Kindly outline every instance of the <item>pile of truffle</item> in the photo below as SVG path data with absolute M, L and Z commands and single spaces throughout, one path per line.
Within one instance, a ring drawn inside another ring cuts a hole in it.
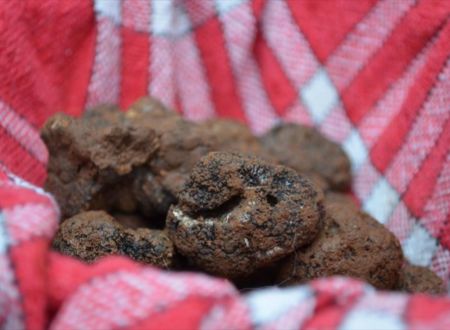
M 442 280 L 426 268 L 409 265 L 404 260 L 400 244 L 393 234 L 367 214 L 361 211 L 345 193 L 349 189 L 351 177 L 349 160 L 341 148 L 311 128 L 290 124 L 279 125 L 261 137 L 255 137 L 243 124 L 219 119 L 198 123 L 189 122 L 153 99 L 145 98 L 137 102 L 124 112 L 114 106 L 103 106 L 87 111 L 81 119 L 58 114 L 49 119 L 41 133 L 50 153 L 46 189 L 54 195 L 61 208 L 63 220 L 53 242 L 52 248 L 90 263 L 105 255 L 125 255 L 137 261 L 166 269 L 202 271 L 229 279 L 241 288 L 302 283 L 323 276 L 342 275 L 362 279 L 380 289 L 398 290 L 439 294 L 445 291 Z

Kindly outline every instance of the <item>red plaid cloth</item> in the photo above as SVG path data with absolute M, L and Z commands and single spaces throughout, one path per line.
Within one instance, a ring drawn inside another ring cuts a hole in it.
M 406 257 L 413 263 L 430 267 L 448 283 L 450 269 L 450 1 L 444 0 L 335 0 L 286 1 L 252 0 L 166 0 L 97 0 L 93 1 L 51 0 L 9 0 L 0 4 L 0 327 L 8 329 L 107 329 L 111 328 L 152 329 L 204 329 L 393 328 L 450 329 L 450 298 L 378 292 L 356 280 L 337 278 L 314 281 L 306 286 L 283 289 L 265 289 L 242 296 L 226 281 L 197 274 L 173 274 L 137 264 L 123 258 L 111 257 L 91 266 L 49 251 L 49 242 L 57 226 L 58 209 L 52 198 L 39 188 L 45 180 L 48 154 L 39 136 L 39 128 L 49 116 L 60 110 L 78 116 L 84 109 L 103 102 L 119 102 L 124 108 L 141 95 L 152 94 L 194 121 L 215 116 L 234 117 L 246 123 L 259 134 L 280 120 L 311 124 L 344 146 L 352 161 L 355 180 L 353 188 L 363 208 L 391 229 L 401 240 Z

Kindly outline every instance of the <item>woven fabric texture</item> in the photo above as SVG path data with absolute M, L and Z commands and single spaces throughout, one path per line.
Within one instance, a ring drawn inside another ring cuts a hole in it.
M 60 110 L 75 116 L 100 103 L 117 103 L 125 108 L 140 96 L 151 94 L 194 121 L 217 116 L 234 118 L 248 124 L 255 133 L 262 133 L 280 121 L 291 121 L 315 126 L 328 137 L 342 144 L 351 159 L 354 178 L 353 191 L 363 208 L 396 234 L 402 244 L 406 258 L 414 264 L 430 267 L 449 285 L 450 273 L 450 1 L 444 0 L 214 0 L 85 0 L 11 0 L 0 2 L 0 328 L 11 329 L 154 329 L 298 329 L 302 328 L 357 329 L 450 328 L 450 298 L 378 292 L 358 281 L 338 277 L 313 281 L 309 285 L 283 289 L 268 288 L 241 296 L 228 281 L 197 274 L 174 274 L 143 266 L 119 257 L 109 257 L 91 266 L 49 251 L 49 243 L 59 220 L 59 210 L 52 197 L 43 191 L 48 153 L 39 135 L 39 129 L 48 117 Z

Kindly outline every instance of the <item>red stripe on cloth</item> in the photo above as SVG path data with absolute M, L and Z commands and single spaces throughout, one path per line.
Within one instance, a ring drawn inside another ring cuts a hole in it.
M 92 4 L 88 2 L 55 1 L 47 2 L 45 6 L 40 2 L 2 1 L 2 12 L 0 42 L 2 49 L 0 53 L 0 73 L 5 78 L 0 79 L 0 94 L 5 102 L 34 126 L 39 127 L 44 123 L 48 116 L 55 112 L 64 110 L 65 85 L 68 80 L 77 78 L 68 74 L 73 72 L 72 59 L 78 52 L 93 24 L 93 15 Z
M 428 95 L 429 91 L 436 82 L 437 76 L 445 63 L 450 49 L 450 38 L 447 37 L 450 30 L 450 22 L 441 33 L 439 38 L 432 49 L 426 64 L 417 77 L 414 84 L 410 88 L 409 93 L 400 111 L 392 121 L 385 131 L 374 145 L 371 151 L 371 158 L 375 166 L 382 172 L 386 170 L 395 155 L 402 144 L 417 114 Z
M 26 329 L 33 330 L 33 329 L 40 330 L 45 328 L 47 324 L 47 291 L 47 275 L 46 260 L 45 256 L 49 247 L 48 239 L 35 239 L 14 247 L 10 251 L 11 259 L 21 295 L 25 318 Z
M 184 111 L 185 110 L 182 105 L 180 94 L 178 90 L 177 89 L 177 93 L 175 93 L 174 98 L 175 98 L 174 103 L 174 108 L 176 112 L 180 114 L 184 117 L 186 117 L 186 115 Z
M 8 176 L 6 172 L 4 171 L 7 169 L 0 165 L 0 183 L 1 185 L 1 181 L 8 181 Z
M 297 0 L 289 0 L 288 4 L 295 20 L 310 43 L 313 50 L 317 55 L 320 61 L 324 62 L 330 54 L 342 41 L 355 24 L 358 23 L 377 1 L 375 0 L 361 0 L 357 1 L 339 0 L 328 1 L 306 0 L 301 1 Z
M 346 310 L 341 309 L 343 307 L 331 306 L 326 309 L 324 309 L 319 312 L 315 312 L 309 320 L 304 324 L 304 329 L 338 329 L 338 327 L 346 315 Z
M 147 94 L 148 90 L 149 74 L 149 70 L 150 42 L 148 34 L 135 31 L 129 28 L 122 28 L 122 69 L 121 74 L 122 78 L 121 83 L 121 89 L 120 104 L 122 108 L 126 108 L 132 104 L 137 99 Z
M 404 196 L 404 200 L 413 214 L 417 217 L 422 216 L 423 207 L 433 191 L 438 175 L 440 172 L 446 156 L 450 151 L 450 120 L 447 119 L 447 122 L 439 139 L 439 140 L 422 165 L 415 177 L 411 180 L 408 188 Z
M 83 112 L 86 102 L 88 87 L 92 72 L 94 63 L 97 32 L 95 25 L 92 25 L 92 27 L 86 35 L 84 40 L 74 52 L 70 60 L 62 87 L 63 89 L 63 109 L 65 113 L 72 115 L 78 115 Z
M 51 82 L 48 74 L 46 74 L 44 66 L 37 57 L 36 50 L 32 44 L 33 40 L 29 34 L 28 28 L 24 21 L 23 17 L 25 10 L 25 2 L 2 1 L 0 44 L 2 48 L 0 52 L 0 70 L 2 77 L 0 80 L 0 94 L 5 103 L 29 121 L 34 126 L 38 127 L 43 123 L 50 112 L 47 108 L 50 105 L 54 106 L 58 105 L 55 86 Z
M 49 196 L 39 194 L 29 189 L 19 187 L 11 183 L 12 184 L 0 184 L 0 208 L 7 208 L 23 204 L 31 204 L 31 203 L 48 205 L 49 207 L 53 207 Z
M 29 120 L 34 126 L 41 126 L 48 116 L 57 111 L 66 110 L 65 98 L 70 94 L 84 93 L 85 89 L 67 91 L 66 87 L 71 80 L 77 81 L 82 75 L 82 68 L 74 61 L 90 31 L 93 27 L 93 16 L 92 5 L 88 3 L 78 4 L 71 2 L 54 1 L 44 6 L 40 3 L 27 3 L 26 11 L 22 12 L 23 7 L 16 2 L 2 3 L 2 9 L 8 19 L 7 28 L 1 31 L 0 42 L 4 47 L 0 55 L 0 63 L 2 55 L 11 57 L 5 62 L 5 67 L 0 70 L 9 79 L 2 79 L 0 85 L 5 82 L 5 90 L 0 86 L 2 97 L 12 108 Z M 67 112 L 77 113 L 72 108 L 68 107 Z
M 267 0 L 252 0 L 251 4 L 253 13 L 254 13 L 255 19 L 258 21 L 261 17 L 262 14 L 264 10 L 265 5 L 267 4 Z
M 15 139 L 5 131 L 3 127 L 0 126 L 0 162 L 17 175 L 34 184 L 41 186 L 45 181 L 47 174 L 46 168 L 44 164 L 30 154 L 30 152 L 23 148 L 16 139 Z
M 318 279 L 310 283 L 311 287 L 315 289 L 315 296 L 316 300 L 313 314 L 311 318 L 304 326 L 305 329 L 337 329 L 341 323 L 345 318 L 351 309 L 355 307 L 359 300 L 363 298 L 363 289 L 364 283 L 353 279 L 344 280 L 334 277 L 336 278 L 322 279 Z
M 416 329 L 416 328 L 439 329 L 444 329 L 443 324 L 449 325 L 449 316 L 448 312 L 450 309 L 450 299 L 438 299 L 437 297 L 421 294 L 411 295 L 410 298 L 409 303 L 404 315 L 405 320 L 407 324 L 407 328 Z
M 350 280 L 347 283 L 337 278 L 332 279 L 320 279 L 311 283 L 311 285 L 315 290 L 316 300 L 314 308 L 314 312 L 310 319 L 304 324 L 304 329 L 337 329 L 349 312 L 363 295 L 362 289 L 362 282 L 358 282 L 355 280 Z M 334 286 L 326 288 L 327 280 L 336 282 Z M 342 284 L 338 282 L 342 281 Z
M 342 93 L 342 98 L 346 107 L 349 118 L 355 123 L 359 123 L 364 115 L 385 92 L 388 87 L 399 77 L 408 66 L 410 62 L 425 45 L 436 33 L 450 13 L 450 7 L 445 2 L 431 1 L 423 1 L 409 11 L 407 15 L 394 30 L 383 46 L 360 72 L 346 90 Z
M 257 63 L 258 63 L 262 81 L 267 92 L 269 98 L 273 106 L 279 115 L 282 116 L 287 112 L 288 108 L 298 97 L 296 89 L 292 85 L 269 47 L 260 34 L 259 34 L 255 42 L 255 46 L 254 50 Z
M 443 225 L 440 229 L 439 233 L 438 238 L 440 242 L 445 249 L 450 250 L 450 213 L 448 213 L 446 218 L 442 219 Z M 448 278 L 447 281 L 448 283 Z
M 26 22 L 33 49 L 33 53 L 26 53 L 27 60 L 34 57 L 38 59 L 42 66 L 39 70 L 35 68 L 32 72 L 33 76 L 36 72 L 42 72 L 52 85 L 52 90 L 45 92 L 56 93 L 51 96 L 57 98 L 57 104 L 48 104 L 46 111 L 50 113 L 61 111 L 69 114 L 78 115 L 83 109 L 86 95 L 87 81 L 90 77 L 93 58 L 93 45 L 95 34 L 95 24 L 93 6 L 88 2 L 79 3 L 72 1 L 47 0 L 44 6 L 42 1 L 27 3 L 27 9 Z M 46 98 L 41 99 L 46 102 Z
M 230 65 L 230 60 L 227 55 L 227 51 L 223 34 L 220 24 L 217 18 L 212 18 L 196 29 L 195 34 L 201 57 L 205 66 L 206 72 L 211 88 L 212 99 L 215 105 L 216 111 L 219 116 L 233 118 L 247 123 L 247 120 L 235 87 L 235 83 L 232 71 Z
M 441 134 L 447 120 L 450 115 L 450 95 L 448 92 L 450 89 L 450 80 L 442 79 L 438 78 L 436 84 L 433 89 L 429 91 L 427 99 L 415 117 L 413 122 L 406 135 L 401 147 L 396 154 L 385 173 L 386 178 L 395 189 L 401 194 L 406 191 L 411 180 L 419 171 L 422 164 L 437 142 Z M 440 73 L 438 77 L 443 77 L 450 76 L 450 56 L 445 69 Z
M 380 0 L 372 9 L 346 36 L 342 43 L 336 48 L 328 59 L 326 65 L 327 71 L 338 91 L 343 91 L 353 79 L 366 64 L 368 60 L 383 44 L 385 40 L 403 16 L 414 4 L 415 0 L 404 0 L 400 1 Z

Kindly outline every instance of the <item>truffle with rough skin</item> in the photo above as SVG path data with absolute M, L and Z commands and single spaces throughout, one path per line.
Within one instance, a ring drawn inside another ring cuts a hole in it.
M 403 291 L 410 293 L 423 293 L 435 295 L 440 295 L 446 293 L 446 289 L 443 280 L 439 277 L 432 271 L 426 267 L 416 266 L 412 265 L 406 262 L 401 271 L 398 284 L 398 290 Z
M 61 114 L 51 117 L 42 130 L 42 136 L 50 152 L 46 189 L 54 195 L 60 205 L 64 219 L 80 212 L 90 210 L 102 210 L 132 213 L 138 211 L 148 217 L 160 217 L 166 214 L 170 205 L 176 202 L 176 196 L 185 182 L 191 169 L 198 160 L 214 148 L 214 142 L 203 136 L 203 131 L 194 123 L 188 122 L 175 113 L 170 111 L 154 99 L 145 98 L 132 105 L 128 112 L 124 113 L 113 106 L 101 106 L 88 112 L 81 118 L 77 119 Z
M 200 126 L 203 130 L 205 137 L 209 140 L 215 141 L 215 151 L 234 152 L 240 153 L 246 155 L 255 156 L 271 162 L 277 162 L 275 158 L 270 155 L 263 147 L 259 139 L 255 136 L 253 134 L 247 126 L 239 122 L 228 119 L 223 119 L 218 118 L 205 121 L 200 124 Z
M 331 190 L 345 190 L 349 188 L 351 181 L 351 171 L 350 162 L 345 152 L 341 149 L 339 145 L 327 139 L 315 129 L 308 127 L 290 123 L 277 126 L 264 135 L 261 140 L 266 150 L 272 154 L 282 164 L 292 168 L 298 172 L 307 176 L 312 176 L 317 175 L 323 178 Z
M 177 114 L 167 110 L 158 102 L 150 98 L 145 98 L 132 105 L 127 113 L 126 117 L 138 122 L 143 126 L 154 131 L 158 139 L 159 147 L 155 156 L 149 161 L 149 169 L 138 170 L 134 184 L 134 192 L 143 209 L 143 214 L 150 214 L 154 213 L 165 214 L 171 204 L 176 203 L 176 196 L 184 185 L 194 164 L 203 156 L 215 149 L 215 141 L 207 138 L 203 135 L 203 131 L 197 124 L 187 121 Z
M 75 257 L 88 262 L 93 262 L 104 256 L 111 255 L 124 255 L 142 263 L 149 264 L 165 268 L 170 268 L 173 262 L 174 254 L 174 248 L 166 233 L 160 230 L 153 230 L 146 228 L 133 229 L 124 227 L 104 211 L 87 211 L 79 214 L 62 222 L 58 231 L 53 241 L 53 248 L 63 254 Z
M 346 194 L 335 192 L 330 191 L 326 192 L 325 197 L 326 205 L 335 204 L 336 204 L 340 205 L 344 207 L 345 206 L 357 211 L 358 207 L 354 200 L 348 195 Z
M 310 182 L 291 169 L 278 165 L 274 165 L 253 157 L 221 152 L 213 152 L 200 160 L 193 169 L 190 177 L 180 194 L 178 204 L 170 208 L 166 222 L 169 234 L 179 253 L 187 257 L 195 264 L 207 272 L 231 278 L 235 278 L 251 274 L 258 268 L 267 266 L 291 253 L 296 249 L 312 242 L 323 226 L 323 194 L 315 189 Z
M 125 188 L 132 180 L 133 172 L 136 168 L 144 166 L 152 159 L 158 148 L 158 142 L 156 134 L 151 128 L 140 125 L 136 122 L 127 119 L 122 112 L 106 107 L 100 107 L 84 117 L 78 119 L 62 114 L 58 114 L 49 119 L 42 130 L 41 135 L 49 150 L 48 177 L 46 183 L 46 189 L 54 195 L 61 209 L 63 217 L 70 217 L 80 212 L 92 209 L 108 209 L 113 205 L 123 205 L 122 195 L 116 193 L 117 187 Z M 135 207 L 132 201 L 127 200 L 126 204 L 131 208 Z
M 278 283 L 283 285 L 304 283 L 316 278 L 338 275 L 353 277 L 364 280 L 380 289 L 392 289 L 396 286 L 403 261 L 403 256 L 400 244 L 396 237 L 382 225 L 367 214 L 358 210 L 348 202 L 342 203 L 325 199 L 327 217 L 324 228 L 317 238 L 311 245 L 297 250 L 283 262 L 278 278 Z

